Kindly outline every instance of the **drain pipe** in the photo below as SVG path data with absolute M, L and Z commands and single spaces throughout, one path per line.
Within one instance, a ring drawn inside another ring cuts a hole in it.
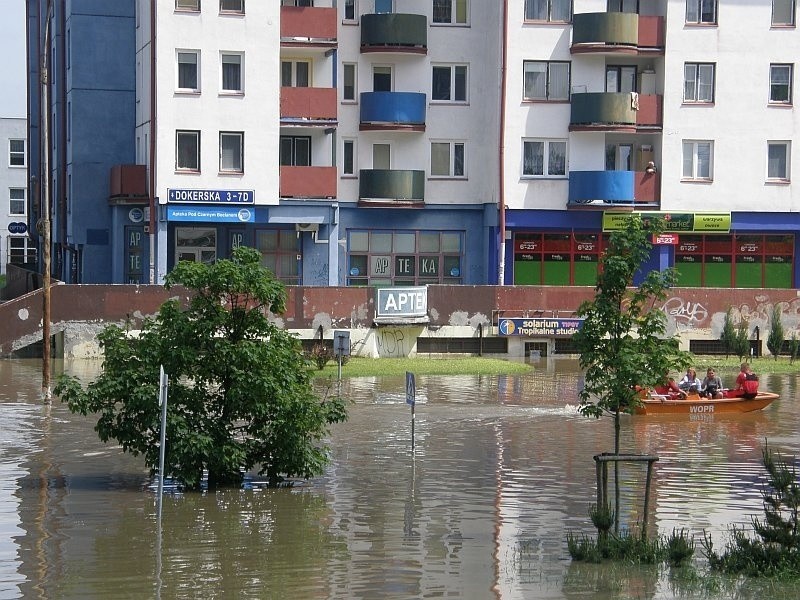
M 503 0 L 501 75 L 499 139 L 498 155 L 499 159 L 499 182 L 498 191 L 499 229 L 498 285 L 505 285 L 506 239 L 506 207 L 504 193 L 504 156 L 506 97 L 507 71 L 508 0 Z

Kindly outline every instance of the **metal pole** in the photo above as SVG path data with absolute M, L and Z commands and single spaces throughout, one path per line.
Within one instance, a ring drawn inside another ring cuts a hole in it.
M 41 390 L 42 400 L 46 403 L 51 402 L 52 394 L 50 387 L 50 361 L 51 347 L 50 343 L 51 299 L 50 283 L 51 275 L 51 237 L 50 214 L 49 129 L 50 125 L 49 88 L 49 74 L 50 22 L 52 9 L 52 5 L 49 1 L 46 15 L 41 70 L 42 98 L 40 110 L 43 119 L 42 164 L 42 193 L 43 197 L 42 226 L 43 274 L 42 337 L 42 379 Z
M 412 403 L 411 408 L 411 435 L 412 451 L 412 455 L 415 451 L 415 403 Z
M 159 405 L 161 409 L 160 447 L 159 458 L 159 470 L 158 493 L 158 518 L 161 519 L 161 513 L 164 479 L 164 471 L 166 438 L 167 412 L 167 403 L 168 377 L 162 365 L 160 368 L 159 393 Z

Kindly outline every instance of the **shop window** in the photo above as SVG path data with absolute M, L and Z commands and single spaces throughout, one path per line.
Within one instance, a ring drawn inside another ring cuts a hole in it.
M 301 257 L 300 240 L 297 232 L 293 229 L 269 229 L 255 231 L 256 247 L 261 255 L 261 265 L 271 271 L 279 281 L 287 285 L 301 285 Z
M 514 283 L 521 285 L 596 285 L 599 271 L 599 261 L 602 250 L 605 246 L 605 239 L 600 234 L 580 234 L 569 232 L 553 232 L 549 233 L 517 233 L 514 237 Z

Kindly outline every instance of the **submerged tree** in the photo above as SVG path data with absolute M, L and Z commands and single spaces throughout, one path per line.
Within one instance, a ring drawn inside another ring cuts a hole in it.
M 635 215 L 625 220 L 624 229 L 611 233 L 608 246 L 601 259 L 601 268 L 594 300 L 585 302 L 579 308 L 577 314 L 584 319 L 583 325 L 573 339 L 580 354 L 580 365 L 585 371 L 585 384 L 580 393 L 580 412 L 586 416 L 600 417 L 610 413 L 614 418 L 614 454 L 620 454 L 620 414 L 632 411 L 640 400 L 638 386 L 648 387 L 664 382 L 670 370 L 684 368 L 691 363 L 691 354 L 680 350 L 677 339 L 666 335 L 666 315 L 655 303 L 665 301 L 667 290 L 674 284 L 676 274 L 673 269 L 647 272 L 638 288 L 632 288 L 634 276 L 649 256 L 651 235 L 663 231 L 663 220 L 645 221 Z M 619 476 L 615 467 L 617 511 L 619 515 Z
M 330 424 L 346 419 L 343 402 L 337 398 L 319 400 L 311 389 L 309 366 L 295 337 L 271 323 L 266 312 L 279 313 L 284 310 L 286 294 L 283 285 L 260 265 L 260 253 L 250 248 L 236 248 L 231 259 L 211 264 L 180 262 L 166 278 L 166 288 L 181 284 L 193 293 L 187 309 L 176 300 L 165 301 L 156 317 L 145 321 L 137 337 L 114 325 L 105 328 L 98 338 L 105 354 L 103 373 L 84 389 L 76 377 L 62 377 L 55 390 L 74 413 L 99 413 L 96 430 L 103 441 L 116 439 L 128 453 L 142 454 L 152 473 L 158 467 L 159 451 L 160 411 L 157 400 L 160 364 L 170 376 L 165 470 L 192 489 L 199 485 L 203 469 L 208 469 L 209 485 L 239 484 L 243 471 L 257 468 L 275 486 L 288 477 L 309 477 L 321 473 L 328 456 L 322 441 Z
M 775 360 L 777 360 L 784 343 L 785 335 L 781 319 L 781 313 L 778 304 L 774 304 L 771 316 L 770 330 L 766 344 L 768 349 L 772 354 Z

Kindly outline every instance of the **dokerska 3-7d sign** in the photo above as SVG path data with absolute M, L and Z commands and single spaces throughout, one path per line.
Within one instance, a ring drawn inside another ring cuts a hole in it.
M 501 336 L 551 337 L 569 337 L 577 333 L 583 324 L 584 320 L 575 318 L 570 319 L 550 318 L 502 318 L 498 324 L 498 331 Z

